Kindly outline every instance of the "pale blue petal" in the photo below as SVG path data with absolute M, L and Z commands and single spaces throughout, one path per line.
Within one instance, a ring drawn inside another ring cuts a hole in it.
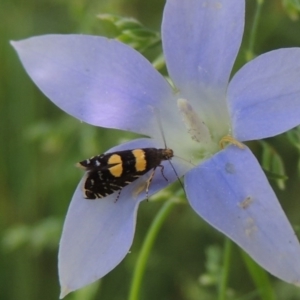
M 272 274 L 289 283 L 300 284 L 300 246 L 296 236 L 277 199 L 257 161 L 249 149 L 240 149 L 231 145 L 188 173 L 185 178 L 186 193 L 193 209 L 210 224 L 228 236 L 247 252 L 251 257 Z
M 199 92 L 203 87 L 225 91 L 233 64 L 241 42 L 244 24 L 244 0 L 228 0 L 214 1 L 186 0 L 168 0 L 163 14 L 162 33 L 163 47 L 169 74 L 176 86 L 182 94 L 189 95 L 189 90 L 191 87 Z
M 112 195 L 104 199 L 94 201 L 84 199 L 82 195 L 81 182 L 75 192 L 67 214 L 60 243 L 59 254 L 59 274 L 61 289 L 61 299 L 69 293 L 93 282 L 102 277 L 118 265 L 128 252 L 132 243 L 135 227 L 136 217 L 136 213 L 139 202 L 132 199 L 120 199 L 115 203 L 116 194 Z
M 287 49 L 281 49 L 269 52 L 258 57 L 248 63 L 235 75 L 230 83 L 228 91 L 228 103 L 232 120 L 233 134 L 238 140 L 242 141 L 260 139 L 270 137 L 284 132 L 300 124 L 300 48 L 291 48 Z
M 71 115 L 87 123 L 98 126 L 127 130 L 149 135 L 153 132 L 153 123 L 157 121 L 153 116 L 153 108 L 169 107 L 172 100 L 172 92 L 170 86 L 164 79 L 141 54 L 129 47 L 117 41 L 101 37 L 82 35 L 47 35 L 32 38 L 12 43 L 18 54 L 28 74 L 45 95 L 59 107 Z M 168 110 L 163 112 L 164 117 L 167 117 Z
M 115 202 L 117 194 L 113 194 L 103 199 L 93 200 L 87 200 L 83 198 L 82 187 L 82 179 L 75 192 L 67 214 L 60 243 L 59 256 L 59 275 L 61 287 L 61 298 L 70 292 L 89 284 L 102 277 L 118 265 L 127 254 L 132 244 L 135 228 L 136 218 L 136 214 L 139 203 L 146 197 L 144 192 L 146 180 L 150 177 L 148 173 L 141 178 L 123 189 L 117 202 Z M 163 178 L 159 168 L 157 169 L 149 190 L 149 196 L 177 179 L 172 168 L 168 162 L 164 162 L 165 167 L 164 174 L 168 181 Z M 119 146 L 109 150 L 108 152 L 120 150 L 133 149 L 141 147 L 156 147 L 157 145 L 152 139 L 140 139 Z M 172 160 L 178 174 L 181 175 L 186 172 L 185 167 L 180 161 Z

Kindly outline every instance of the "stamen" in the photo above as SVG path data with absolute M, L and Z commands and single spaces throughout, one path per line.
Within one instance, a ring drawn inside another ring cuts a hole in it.
M 181 114 L 182 114 L 183 120 L 188 132 L 193 140 L 199 143 L 209 143 L 211 140 L 211 136 L 209 130 L 204 122 L 200 119 L 199 115 L 197 115 L 190 103 L 185 99 L 178 99 L 177 101 L 177 105 Z
M 221 149 L 224 149 L 225 148 L 225 144 L 228 143 L 232 144 L 236 146 L 241 149 L 244 149 L 245 147 L 246 146 L 242 143 L 236 140 L 236 139 L 229 135 L 224 136 L 221 140 L 220 139 L 219 145 Z

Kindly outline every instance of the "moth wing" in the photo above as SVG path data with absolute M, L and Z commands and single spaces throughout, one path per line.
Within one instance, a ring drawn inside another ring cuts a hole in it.
M 117 191 L 119 191 L 126 186 L 131 183 L 138 179 L 142 175 L 134 174 L 128 174 L 127 176 L 119 177 L 113 177 L 110 172 L 107 168 L 106 170 L 94 170 L 87 172 L 85 181 L 83 187 L 85 198 L 90 199 L 103 198 L 112 194 Z
M 112 167 L 117 165 L 121 163 L 108 164 L 108 155 L 103 154 L 101 155 L 95 156 L 89 159 L 87 159 L 77 163 L 76 166 L 86 171 L 95 170 L 103 170 L 103 171 L 107 170 Z

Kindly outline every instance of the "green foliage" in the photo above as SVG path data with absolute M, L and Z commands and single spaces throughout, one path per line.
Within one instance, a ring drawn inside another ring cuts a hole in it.
M 27 247 L 36 255 L 40 254 L 42 251 L 49 250 L 56 250 L 58 244 L 62 226 L 62 221 L 60 218 L 52 217 L 48 217 L 33 225 L 22 224 L 9 227 L 8 229 L 4 231 L 3 236 L 1 243 L 2 247 L 5 252 L 11 252 Z
M 287 12 L 291 19 L 295 21 L 299 19 L 300 5 L 300 1 L 298 0 L 282 0 L 284 6 Z
M 204 286 L 216 286 L 217 288 L 220 278 L 220 274 L 222 270 L 222 250 L 219 245 L 211 245 L 209 246 L 208 246 L 205 252 L 206 252 L 206 261 L 205 265 L 206 269 L 206 272 L 201 275 L 199 279 L 200 283 Z
M 101 286 L 101 281 L 98 281 L 81 289 L 73 293 L 73 295 L 70 295 L 69 298 L 71 300 L 90 300 L 97 299 L 96 296 L 98 291 Z
M 279 189 L 283 190 L 284 188 L 285 190 L 285 182 L 288 178 L 285 174 L 285 172 L 284 163 L 282 158 L 275 149 L 275 148 L 266 142 L 262 140 L 258 142 L 261 144 L 262 148 L 262 153 L 261 164 L 268 178 L 275 181 Z
M 298 174 L 300 175 L 300 126 L 299 126 L 295 128 L 286 133 L 286 135 L 291 144 L 297 151 L 298 156 L 296 165 L 297 165 Z
M 161 40 L 160 33 L 156 31 L 150 29 L 141 24 L 140 22 L 133 18 L 122 17 L 114 14 L 100 14 L 96 17 L 98 17 L 103 25 L 110 32 L 110 36 L 126 44 L 147 56 L 149 52 L 154 49 L 160 49 L 157 51 L 153 51 L 154 55 L 148 57 L 152 62 L 153 66 L 158 70 L 162 70 L 165 66 L 165 62 L 164 57 L 161 51 Z
M 241 253 L 245 264 L 252 279 L 256 286 L 261 299 L 264 300 L 276 300 L 275 293 L 273 289 L 268 275 L 265 270 L 264 270 L 258 265 L 242 250 L 240 250 Z
M 152 47 L 156 45 L 160 42 L 160 35 L 158 32 L 145 28 L 141 23 L 136 20 L 132 18 L 127 18 L 110 14 L 99 14 L 98 18 L 102 21 L 108 22 L 111 26 L 114 26 L 116 34 L 115 37 L 118 40 L 126 44 L 139 51 L 139 52 L 143 52 L 147 49 Z

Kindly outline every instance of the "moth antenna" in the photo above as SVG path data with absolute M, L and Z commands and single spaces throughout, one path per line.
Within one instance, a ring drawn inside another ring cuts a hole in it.
M 184 187 L 182 182 L 181 181 L 175 168 L 171 162 L 172 161 L 168 160 L 177 178 L 184 192 L 186 197 L 187 197 L 187 195 Z
M 188 163 L 194 167 L 196 167 L 195 163 L 194 165 L 190 160 L 187 160 L 179 156 L 175 155 L 172 155 L 175 157 L 184 161 Z
M 162 137 L 164 144 L 166 150 L 167 148 L 167 146 L 165 137 L 161 120 L 160 115 L 160 113 L 158 109 L 154 108 L 154 110 L 157 121 Z M 179 182 L 186 196 L 186 192 L 182 182 L 180 179 L 178 174 L 175 168 L 170 160 L 168 160 Z M 187 162 L 189 162 L 179 157 L 174 155 L 174 156 L 183 160 Z
M 167 146 L 165 137 L 162 124 L 160 116 L 160 113 L 158 109 L 157 108 L 153 108 L 155 115 L 155 116 L 157 120 L 158 126 L 161 133 L 165 148 L 166 150 L 167 148 Z

